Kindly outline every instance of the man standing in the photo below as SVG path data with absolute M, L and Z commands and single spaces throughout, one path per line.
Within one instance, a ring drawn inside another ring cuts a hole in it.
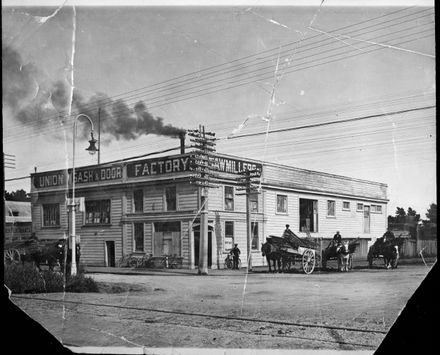
M 238 249 L 238 244 L 235 244 L 233 250 L 232 248 L 231 253 L 233 256 L 233 269 L 238 269 L 238 263 L 240 252 L 241 254 L 239 247 Z

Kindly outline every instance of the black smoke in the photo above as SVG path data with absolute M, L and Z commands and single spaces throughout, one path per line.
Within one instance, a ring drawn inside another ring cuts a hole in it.
M 3 106 L 9 109 L 15 119 L 28 127 L 32 127 L 39 133 L 57 135 L 59 125 L 72 118 L 67 117 L 70 101 L 70 87 L 67 80 L 49 81 L 34 64 L 24 64 L 20 54 L 13 48 L 3 45 L 2 61 L 3 83 Z M 143 135 L 152 134 L 175 137 L 186 130 L 164 123 L 164 119 L 160 117 L 155 117 L 149 112 L 144 102 L 138 101 L 132 106 L 122 99 L 115 100 L 103 93 L 98 93 L 86 99 L 75 89 L 72 100 L 72 115 L 81 113 L 89 116 L 94 122 L 96 132 L 98 128 L 98 119 L 100 123 L 100 132 L 118 140 L 133 140 Z M 89 136 L 89 129 L 83 125 L 82 133 L 84 137 Z

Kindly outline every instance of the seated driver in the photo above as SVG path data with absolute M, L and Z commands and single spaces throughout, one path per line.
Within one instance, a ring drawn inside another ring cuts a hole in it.
M 389 227 L 387 230 L 384 234 L 382 238 L 382 240 L 384 243 L 393 241 L 395 238 L 394 234 Z
M 333 244 L 336 246 L 340 245 L 342 242 L 342 237 L 339 231 L 337 231 L 333 238 Z

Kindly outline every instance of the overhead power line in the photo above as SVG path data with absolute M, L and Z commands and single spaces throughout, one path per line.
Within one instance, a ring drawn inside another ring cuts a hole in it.
M 232 136 L 222 137 L 218 140 L 224 139 L 228 140 L 252 136 L 264 135 L 268 133 L 276 133 L 303 129 L 312 128 L 337 124 L 342 123 L 353 122 L 367 119 L 400 114 L 411 112 L 424 110 L 428 109 L 437 108 L 433 105 L 431 106 L 426 106 L 422 107 L 403 110 L 384 113 L 365 116 L 353 118 L 342 120 L 331 121 L 300 126 L 287 128 L 278 129 L 266 131 L 252 133 L 242 134 Z
M 221 87 L 215 81 L 207 84 L 214 84 L 214 86 L 208 87 L 204 87 L 200 84 L 201 89 L 194 91 L 187 92 L 185 89 L 183 93 L 175 97 L 174 101 L 167 99 L 164 103 L 160 103 L 164 99 L 159 99 L 150 103 L 149 109 L 163 106 L 178 102 L 200 97 L 218 92 L 251 84 L 252 83 L 272 78 L 272 67 L 268 67 L 270 70 L 257 75 L 267 75 L 263 77 L 254 77 L 253 79 L 245 78 L 238 79 L 234 81 L 230 81 L 221 85 L 228 85 L 225 87 Z M 307 64 L 307 66 L 298 68 L 298 67 L 283 71 L 283 75 L 299 71 L 334 62 L 345 59 L 351 58 L 356 56 L 373 52 L 377 50 L 383 50 L 383 48 L 377 48 L 367 51 L 357 51 L 356 49 L 354 54 L 347 56 L 324 61 L 319 63 L 320 58 L 303 63 L 302 65 Z M 404 38 L 405 40 L 395 44 L 402 44 L 430 36 L 431 35 L 407 39 L 409 35 L 406 34 L 393 40 Z M 346 52 L 344 53 L 337 53 L 331 56 L 325 57 L 327 59 L 345 54 L 350 52 Z M 50 129 L 45 128 L 43 132 L 53 131 L 57 130 L 58 126 Z M 362 48 L 371 47 L 376 47 L 370 44 Z M 113 111 L 112 113 L 117 115 L 119 112 Z M 314 63 L 318 61 L 318 63 L 310 65 L 310 63 Z M 199 87 L 194 87 L 190 89 L 196 89 Z M 425 31 L 421 31 L 420 33 L 427 32 Z M 21 135 L 25 135 L 24 131 Z M 335 49 L 342 49 L 340 47 Z M 154 103 L 157 105 L 150 105 Z
M 156 93 L 158 89 L 162 90 L 167 88 L 170 89 L 169 84 L 170 85 L 174 85 L 174 87 L 179 86 L 183 84 L 189 80 L 193 80 L 193 83 L 197 82 L 198 84 L 202 81 L 213 77 L 214 72 L 209 73 L 209 70 L 216 67 L 223 66 L 227 65 L 231 63 L 237 62 L 246 58 L 256 57 L 257 58 L 252 60 L 258 60 L 262 53 L 270 53 L 270 51 L 278 50 L 278 48 L 275 49 L 267 50 L 250 56 L 241 58 L 233 61 L 204 69 L 200 71 L 188 74 L 172 79 L 170 79 L 161 83 L 154 84 L 150 86 L 151 90 L 144 93 L 138 94 L 141 95 L 145 95 L 149 92 Z M 360 24 L 367 22 L 372 21 L 376 19 L 385 17 L 398 12 L 402 11 L 404 10 L 399 10 L 389 14 L 383 15 L 376 18 L 363 21 L 353 25 L 344 26 L 344 27 L 333 30 L 330 32 L 339 31 L 346 28 L 357 26 Z M 176 102 L 176 101 L 173 101 L 173 97 L 171 97 L 171 101 L 169 98 L 166 103 L 160 104 L 160 100 L 158 101 L 149 102 L 149 109 L 162 106 L 165 105 Z M 202 78 L 197 78 L 187 79 L 183 82 L 172 83 L 172 81 L 175 81 L 176 79 L 190 76 L 193 74 L 195 74 L 198 73 L 202 74 Z M 106 107 L 105 100 L 98 103 L 93 103 L 89 105 L 85 105 L 85 108 L 91 110 L 95 108 L 102 107 Z M 332 44 L 332 40 L 327 38 L 325 40 L 321 40 L 317 42 L 311 43 L 312 44 L 321 44 L 327 41 L 327 45 Z M 390 27 L 395 25 L 397 24 L 391 23 L 390 25 L 390 21 L 397 20 L 395 19 L 391 20 L 390 20 L 386 22 L 387 26 L 385 28 Z M 242 69 L 246 68 L 247 64 L 248 63 L 241 63 L 237 65 Z M 287 47 L 290 45 L 296 44 L 299 42 L 297 41 L 283 46 L 283 48 Z M 306 40 L 310 40 L 322 36 L 318 35 L 306 39 Z M 227 68 L 227 72 L 223 72 L 218 75 L 223 75 L 229 72 L 230 72 L 230 68 Z M 258 69 L 258 70 L 269 69 L 273 69 L 270 67 L 267 67 Z M 384 28 L 375 28 L 373 31 L 376 31 L 381 30 Z M 183 96 L 182 95 L 175 97 L 176 93 L 173 93 L 174 97 L 176 98 L 180 98 Z M 296 55 L 299 53 L 303 52 L 308 49 L 305 49 L 305 50 L 294 53 Z M 161 97 L 154 97 L 151 99 L 158 99 L 162 97 L 163 95 L 159 96 Z M 377 26 L 377 24 L 375 24 L 371 26 L 367 26 L 366 28 Z M 415 15 L 413 14 L 409 14 L 411 15 L 406 15 L 399 18 Z M 363 29 L 358 29 L 354 31 L 354 33 L 358 32 Z M 194 96 L 187 98 L 183 98 L 186 100 L 193 98 L 194 98 Z M 246 85 L 255 81 L 251 81 L 243 84 Z M 191 88 L 191 90 L 195 89 L 201 85 L 194 87 Z M 423 10 L 416 13 L 417 14 L 424 11 L 428 11 L 427 10 Z M 188 95 L 187 91 L 183 97 L 184 97 Z M 164 86 L 163 85 L 168 83 L 169 85 L 168 86 Z M 131 91 L 134 92 L 141 90 L 142 89 Z M 123 98 L 125 99 L 130 98 L 130 96 Z M 257 80 L 264 80 L 264 78 L 261 78 Z M 284 51 L 287 55 L 288 51 Z M 188 94 L 194 94 L 194 92 L 192 92 Z M 113 97 L 108 99 L 110 99 L 117 97 L 116 96 Z M 433 14 L 428 14 L 429 17 Z M 141 98 L 136 98 L 137 101 Z M 203 74 L 207 72 L 208 70 L 208 74 Z M 179 101 L 183 101 L 181 100 L 177 100 L 177 103 Z M 162 86 L 164 87 L 160 88 L 161 84 Z M 313 47 L 312 49 L 316 48 L 317 47 Z M 273 54 L 268 57 L 275 55 Z M 224 88 L 223 90 L 227 89 L 228 88 Z M 208 92 L 207 94 L 211 93 L 212 92 Z M 326 63 L 322 63 L 320 65 L 324 64 Z M 213 82 L 209 83 L 207 84 L 213 84 L 211 83 Z M 422 16 L 426 16 L 428 15 L 424 15 Z M 223 79 L 221 80 L 225 80 L 227 79 Z M 304 47 L 307 48 L 307 46 Z M 413 20 L 415 19 L 410 19 Z M 199 95 L 202 96 L 204 95 Z M 57 116 L 52 116 L 55 117 Z

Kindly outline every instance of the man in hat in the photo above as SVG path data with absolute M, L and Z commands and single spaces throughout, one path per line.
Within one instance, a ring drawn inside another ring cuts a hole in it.
M 342 237 L 339 231 L 337 231 L 335 235 L 333 237 L 333 245 L 332 245 L 336 253 L 338 250 L 338 249 L 342 244 Z
M 241 252 L 239 248 L 238 249 L 238 244 L 234 244 L 234 248 L 231 249 L 231 253 L 233 256 L 233 269 L 238 269 L 238 264 L 239 256 Z

